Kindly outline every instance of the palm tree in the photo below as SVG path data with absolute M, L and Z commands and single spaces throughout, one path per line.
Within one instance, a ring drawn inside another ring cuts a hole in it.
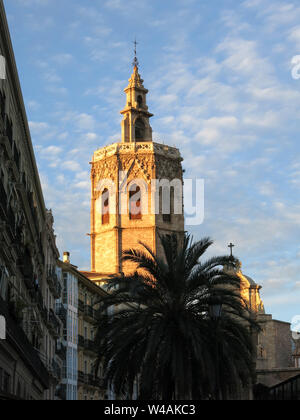
M 98 348 L 98 358 L 95 369 L 103 368 L 107 384 L 112 386 L 116 395 L 132 397 L 135 385 L 138 384 L 138 399 L 219 399 L 236 392 L 239 387 L 249 384 L 253 377 L 254 348 L 251 331 L 259 328 L 240 294 L 240 280 L 233 270 L 227 267 L 237 267 L 237 260 L 227 256 L 211 258 L 202 262 L 203 255 L 213 243 L 208 237 L 194 243 L 191 237 L 187 235 L 180 242 L 175 235 L 167 235 L 160 238 L 165 258 L 158 258 L 147 245 L 142 244 L 143 248 L 125 251 L 122 259 L 136 264 L 136 272 L 132 275 L 117 276 L 108 280 L 109 295 L 101 302 L 101 313 L 96 340 Z M 210 310 L 215 304 L 222 305 L 222 315 L 219 320 L 210 316 Z

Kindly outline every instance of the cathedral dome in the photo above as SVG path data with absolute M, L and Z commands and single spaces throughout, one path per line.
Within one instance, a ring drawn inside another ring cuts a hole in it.
M 257 286 L 257 284 L 252 278 L 248 276 L 243 274 L 243 276 L 247 279 L 251 286 Z

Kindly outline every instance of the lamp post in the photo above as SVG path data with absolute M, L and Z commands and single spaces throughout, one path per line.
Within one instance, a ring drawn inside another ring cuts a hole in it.
M 210 304 L 209 307 L 209 315 L 211 319 L 215 322 L 215 331 L 216 353 L 216 385 L 215 396 L 216 400 L 221 400 L 220 377 L 220 369 L 219 365 L 220 361 L 219 346 L 218 337 L 219 327 L 219 323 L 222 316 L 222 312 L 223 306 L 221 302 L 217 300 L 213 302 L 215 303 Z

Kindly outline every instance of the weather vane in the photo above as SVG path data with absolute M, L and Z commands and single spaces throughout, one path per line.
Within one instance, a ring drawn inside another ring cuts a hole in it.
M 133 63 L 133 67 L 138 67 L 139 65 L 139 63 L 137 57 L 137 49 L 138 41 L 137 43 L 136 38 L 134 42 L 133 41 L 134 45 L 134 55 L 135 55 Z

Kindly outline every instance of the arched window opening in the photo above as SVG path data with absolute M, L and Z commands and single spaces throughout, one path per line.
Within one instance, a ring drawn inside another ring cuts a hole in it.
M 102 194 L 102 225 L 109 224 L 110 217 L 109 210 L 109 193 L 108 189 L 105 189 Z
M 135 185 L 134 185 L 130 188 L 129 195 L 129 216 L 130 220 L 141 220 L 142 218 L 141 197 L 141 190 L 139 186 Z
M 138 107 L 141 108 L 143 107 L 143 99 L 141 95 L 140 94 L 137 98 Z
M 145 125 L 142 119 L 138 118 L 136 121 L 135 126 L 135 137 L 136 141 L 143 141 L 145 138 Z

